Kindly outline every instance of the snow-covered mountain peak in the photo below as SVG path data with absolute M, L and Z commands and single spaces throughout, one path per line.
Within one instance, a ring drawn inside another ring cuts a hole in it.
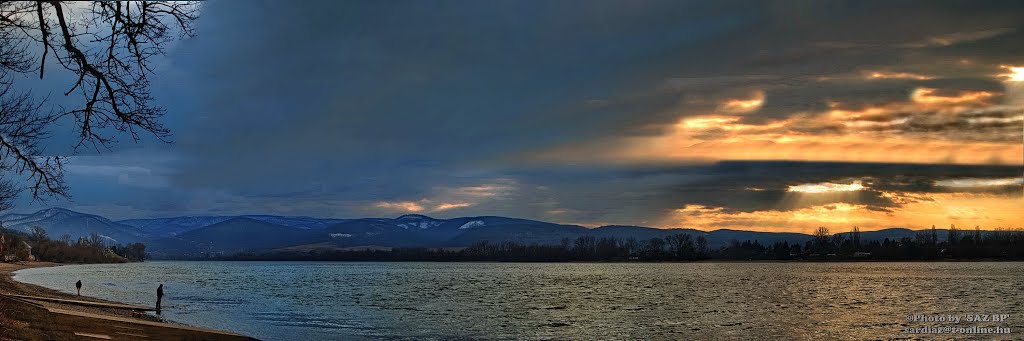
M 460 230 L 470 229 L 472 228 L 485 226 L 486 224 L 484 221 L 480 220 L 472 220 L 468 222 L 459 227 Z

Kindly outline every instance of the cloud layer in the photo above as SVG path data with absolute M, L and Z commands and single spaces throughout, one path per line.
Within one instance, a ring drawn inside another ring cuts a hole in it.
M 1020 177 L 1024 171 L 1024 82 L 1024 56 L 1017 46 L 1024 38 L 1024 8 L 1014 3 L 859 2 L 847 4 L 816 2 L 545 1 L 392 3 L 382 2 L 262 2 L 244 6 L 215 0 L 205 5 L 197 37 L 177 45 L 161 69 L 157 97 L 169 108 L 168 124 L 177 133 L 175 146 L 80 160 L 70 170 L 76 205 L 116 216 L 243 213 L 269 213 L 343 217 L 419 213 L 443 216 L 494 214 L 590 225 L 608 224 L 797 230 L 818 224 L 857 224 L 871 228 L 928 224 L 923 220 L 978 219 L 979 224 L 1024 225 L 1024 221 L 1005 215 L 1009 208 L 1022 206 Z M 862 189 L 816 193 L 791 191 L 792 186 L 851 186 L 856 182 Z M 949 213 L 938 209 L 954 206 L 974 213 Z

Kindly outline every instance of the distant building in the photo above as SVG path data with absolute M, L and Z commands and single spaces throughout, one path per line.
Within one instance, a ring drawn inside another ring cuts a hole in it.
M 33 254 L 32 253 L 32 247 L 27 242 L 23 241 L 23 243 L 27 252 L 27 255 L 26 260 L 29 261 L 35 261 L 35 258 Z

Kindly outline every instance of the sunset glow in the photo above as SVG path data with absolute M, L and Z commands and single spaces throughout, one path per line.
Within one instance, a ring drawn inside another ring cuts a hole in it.
M 1009 84 L 1003 89 L 953 89 L 925 86 L 912 87 L 906 96 L 865 105 L 829 98 L 819 110 L 794 110 L 788 115 L 752 121 L 748 116 L 772 102 L 772 91 L 759 91 L 754 98 L 726 100 L 713 111 L 683 114 L 677 122 L 667 125 L 657 134 L 624 137 L 594 144 L 584 143 L 568 144 L 547 150 L 534 156 L 533 163 L 557 160 L 598 164 L 681 162 L 712 164 L 719 162 L 785 161 L 884 164 L 917 164 L 927 168 L 933 165 L 993 166 L 1008 170 L 1024 165 L 1024 146 L 1021 142 L 1024 119 L 1023 90 L 1015 82 L 1022 80 L 1024 68 L 1001 66 L 1009 72 L 998 77 Z M 771 187 L 746 185 L 725 193 L 741 198 L 780 190 L 787 194 L 759 205 L 759 209 L 733 211 L 727 205 L 691 204 L 675 209 L 661 222 L 666 226 L 749 229 L 769 231 L 783 229 L 809 232 L 819 225 L 840 229 L 855 225 L 865 229 L 877 229 L 895 226 L 929 226 L 939 220 L 970 224 L 1017 226 L 1023 223 L 1013 212 L 1024 206 L 1021 193 L 1024 182 L 1019 176 L 925 178 L 911 180 L 917 185 L 906 184 L 902 175 L 891 180 L 870 177 L 836 178 L 829 181 L 799 182 Z M 887 71 L 862 71 L 867 81 L 906 80 L 925 81 L 937 78 L 923 73 Z M 893 190 L 882 185 L 894 180 L 902 190 Z M 919 193 L 914 186 L 929 186 L 934 189 Z M 815 81 L 829 82 L 839 78 L 823 77 Z

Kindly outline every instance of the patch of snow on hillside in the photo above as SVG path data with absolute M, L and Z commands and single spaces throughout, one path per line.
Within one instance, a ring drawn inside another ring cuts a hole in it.
M 485 226 L 484 222 L 480 220 L 473 220 L 462 225 L 459 229 L 468 229 L 476 227 Z
M 422 221 L 417 223 L 406 223 L 398 224 L 396 225 L 404 229 L 414 228 L 418 227 L 420 229 L 427 229 L 433 227 L 439 226 L 442 222 L 434 221 Z

